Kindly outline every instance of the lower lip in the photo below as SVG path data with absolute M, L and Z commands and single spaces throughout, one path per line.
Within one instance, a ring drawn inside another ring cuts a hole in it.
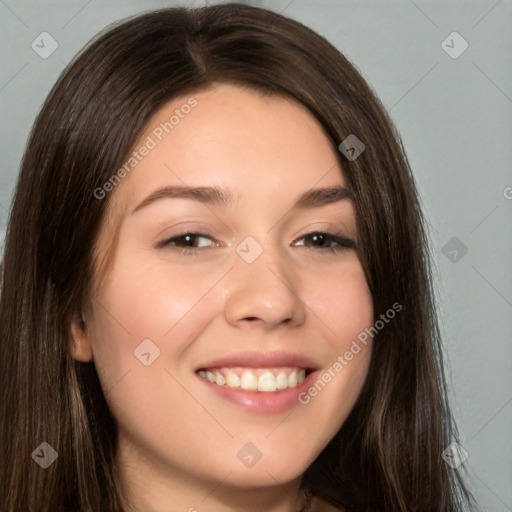
M 221 397 L 256 413 L 269 414 L 277 414 L 286 412 L 296 406 L 302 406 L 298 399 L 299 394 L 306 391 L 314 381 L 318 372 L 316 371 L 308 375 L 304 381 L 295 387 L 272 392 L 250 391 L 239 388 L 231 388 L 227 386 L 220 386 L 209 381 L 198 375 L 197 376 L 211 391 L 217 394 Z

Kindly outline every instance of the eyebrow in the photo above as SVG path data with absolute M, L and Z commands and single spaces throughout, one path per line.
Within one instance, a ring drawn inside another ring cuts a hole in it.
M 161 199 L 176 198 L 190 199 L 215 206 L 230 207 L 234 207 L 234 195 L 228 190 L 224 190 L 215 186 L 167 186 L 156 190 L 144 199 L 132 212 L 132 214 L 153 203 Z M 299 197 L 292 209 L 309 209 L 323 206 L 346 199 L 351 198 L 351 195 L 347 188 L 339 186 L 312 189 L 305 192 Z

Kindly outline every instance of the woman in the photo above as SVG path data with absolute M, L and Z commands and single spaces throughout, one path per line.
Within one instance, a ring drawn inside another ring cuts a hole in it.
M 0 310 L 2 402 L 0 496 L 6 510 L 53 511 L 293 511 L 302 510 L 393 511 L 459 511 L 472 500 L 458 471 L 447 466 L 440 454 L 458 435 L 448 407 L 422 218 L 414 184 L 399 138 L 380 103 L 352 65 L 328 42 L 302 25 L 266 10 L 235 4 L 191 9 L 165 9 L 122 22 L 93 41 L 61 76 L 37 118 L 23 162 L 5 246 Z

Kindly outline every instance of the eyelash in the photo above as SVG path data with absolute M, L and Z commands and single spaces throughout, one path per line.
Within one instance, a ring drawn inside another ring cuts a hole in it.
M 321 247 L 318 249 L 314 249 L 310 248 L 311 250 L 330 251 L 335 254 L 345 249 L 356 249 L 357 247 L 356 243 L 351 239 L 331 233 L 320 231 L 313 231 L 302 236 L 294 241 L 300 240 L 311 237 L 321 235 L 325 236 L 332 241 L 338 244 L 337 248 L 329 247 Z M 199 248 L 190 247 L 184 248 L 178 248 L 173 246 L 172 242 L 186 236 L 207 238 L 213 241 L 213 240 L 210 236 L 203 233 L 185 232 L 181 234 L 163 241 L 157 244 L 157 248 L 165 248 L 170 247 L 181 254 L 193 256 L 197 255 L 199 251 Z M 212 247 L 208 246 L 207 249 Z

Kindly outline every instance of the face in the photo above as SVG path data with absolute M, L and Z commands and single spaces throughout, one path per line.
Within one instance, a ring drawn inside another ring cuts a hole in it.
M 114 200 L 97 245 L 97 254 L 104 254 L 116 243 L 111 267 L 94 294 L 92 311 L 85 317 L 86 331 L 74 327 L 74 355 L 78 360 L 93 357 L 109 407 L 119 426 L 119 467 L 131 490 L 140 489 L 156 503 L 171 493 L 175 503 L 187 508 L 209 495 L 207 504 L 238 490 L 284 488 L 297 486 L 302 474 L 341 427 L 355 403 L 367 373 L 372 343 L 353 348 L 358 335 L 373 324 L 372 300 L 357 252 L 354 205 L 344 191 L 345 183 L 337 156 L 317 120 L 302 106 L 290 99 L 266 96 L 231 85 L 220 84 L 206 91 L 174 100 L 155 114 L 133 150 L 138 152 L 137 162 L 111 193 Z

